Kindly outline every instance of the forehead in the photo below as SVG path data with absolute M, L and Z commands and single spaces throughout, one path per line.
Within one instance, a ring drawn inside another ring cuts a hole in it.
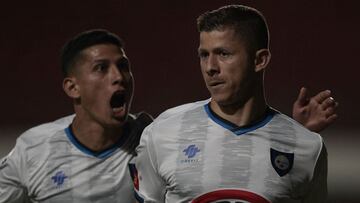
M 242 39 L 236 31 L 232 28 L 224 28 L 222 29 L 216 29 L 211 31 L 201 32 L 200 33 L 200 44 L 199 48 L 202 49 L 207 49 L 215 47 L 232 46 L 237 45 L 235 46 L 241 45 L 245 44 L 244 43 Z
M 89 47 L 81 51 L 80 56 L 81 59 L 89 60 L 106 59 L 120 58 L 125 56 L 125 51 L 121 48 L 115 45 L 111 44 L 98 44 Z

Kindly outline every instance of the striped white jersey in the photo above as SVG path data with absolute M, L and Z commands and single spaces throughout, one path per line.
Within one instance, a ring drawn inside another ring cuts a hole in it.
M 136 197 L 139 202 L 167 203 L 190 202 L 196 203 L 215 202 L 267 203 L 288 202 L 324 202 L 327 194 L 327 156 L 325 147 L 320 136 L 309 131 L 290 118 L 274 110 L 270 109 L 265 117 L 259 122 L 243 127 L 239 127 L 217 116 L 210 108 L 207 102 L 199 102 L 186 108 L 180 107 L 181 110 L 173 109 L 161 116 L 144 130 L 137 152 L 136 165 L 139 180 L 135 183 Z
M 100 153 L 95 153 L 89 150 L 76 140 L 69 125 L 72 121 L 72 116 L 50 123 L 44 124 L 33 128 L 27 131 L 18 138 L 15 146 L 11 153 L 1 161 L 0 170 L 0 203 L 25 202 L 44 202 L 53 203 L 57 202 L 78 203 L 100 202 L 107 203 L 130 203 L 135 201 L 133 193 L 132 182 L 128 168 L 128 163 L 132 160 L 133 155 L 119 148 L 122 142 Z

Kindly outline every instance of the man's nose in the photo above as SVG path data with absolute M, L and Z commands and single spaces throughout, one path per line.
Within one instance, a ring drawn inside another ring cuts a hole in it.
M 122 82 L 123 78 L 123 76 L 121 72 L 115 64 L 113 64 L 113 66 L 112 64 L 110 68 L 110 72 L 112 83 L 113 84 L 120 84 Z
M 217 57 L 215 54 L 210 54 L 208 57 L 208 59 L 206 65 L 206 73 L 211 76 L 219 72 L 219 65 Z

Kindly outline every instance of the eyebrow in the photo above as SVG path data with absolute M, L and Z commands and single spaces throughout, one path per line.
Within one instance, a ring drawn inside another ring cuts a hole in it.
M 102 58 L 98 57 L 100 58 L 93 60 L 93 63 L 102 62 L 106 62 L 110 61 L 110 60 L 106 58 L 104 58 L 100 57 Z M 117 60 L 116 58 L 116 62 L 120 61 L 125 59 L 126 60 L 128 61 L 127 57 L 125 55 L 121 55 Z
M 209 52 L 207 50 L 199 47 L 197 50 L 198 53 L 203 52 Z
M 224 51 L 229 52 L 230 50 L 223 47 L 217 47 L 209 51 L 205 49 L 199 48 L 198 49 L 198 53 L 207 52 L 211 52 L 215 53 L 224 52 Z
M 223 47 L 218 47 L 214 49 L 213 52 L 217 53 L 224 52 L 229 52 L 230 50 Z
M 97 59 L 93 61 L 94 63 L 101 62 L 106 62 L 110 60 L 107 59 Z

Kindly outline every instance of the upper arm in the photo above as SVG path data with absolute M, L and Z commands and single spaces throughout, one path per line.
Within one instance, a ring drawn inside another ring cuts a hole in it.
M 27 197 L 26 190 L 23 179 L 21 175 L 21 168 L 24 168 L 24 163 L 21 156 L 25 155 L 22 153 L 18 143 L 17 144 L 14 149 L 5 157 L 1 160 L 0 167 L 0 202 L 14 203 L 21 202 L 25 202 Z
M 310 203 L 315 202 L 319 203 L 326 202 L 328 190 L 327 192 L 327 163 L 328 165 L 327 158 L 327 153 L 326 148 L 324 144 L 322 144 L 322 148 L 316 163 L 312 179 L 310 183 L 308 194 L 305 196 L 304 201 L 306 203 Z
M 139 180 L 138 188 L 136 188 L 137 192 L 137 198 L 143 199 L 145 203 L 146 202 L 154 202 L 158 203 L 160 202 L 164 202 L 164 198 L 166 189 L 165 187 L 165 183 L 162 178 L 158 173 L 156 159 L 157 159 L 155 151 L 155 146 L 151 138 L 152 129 L 151 131 L 152 125 L 149 125 L 144 131 L 141 138 L 140 144 L 137 148 L 136 166 L 138 173 L 138 182 Z

